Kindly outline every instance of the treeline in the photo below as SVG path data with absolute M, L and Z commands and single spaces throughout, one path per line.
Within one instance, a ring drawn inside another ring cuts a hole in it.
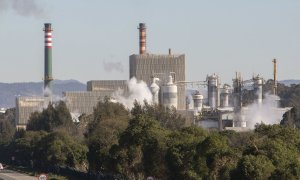
M 122 175 L 128 179 L 144 179 L 148 176 L 153 176 L 157 179 L 300 179 L 300 131 L 296 128 L 283 125 L 257 125 L 254 131 L 239 133 L 231 131 L 220 131 L 206 130 L 193 126 L 186 127 L 185 120 L 173 110 L 163 108 L 159 106 L 146 104 L 142 106 L 136 102 L 132 111 L 127 110 L 124 106 L 118 103 L 113 103 L 106 99 L 96 106 L 92 115 L 81 115 L 79 124 L 72 122 L 71 116 L 63 102 L 52 105 L 40 112 L 33 113 L 30 119 L 27 131 L 14 132 L 14 129 L 6 128 L 12 125 L 7 115 L 1 118 L 0 123 L 1 137 L 0 151 L 2 160 L 11 161 L 11 157 L 14 156 L 14 163 L 18 163 L 36 168 L 52 166 L 67 166 L 80 170 Z

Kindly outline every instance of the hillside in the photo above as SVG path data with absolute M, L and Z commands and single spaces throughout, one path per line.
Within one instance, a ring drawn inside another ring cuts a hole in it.
M 18 96 L 42 96 L 43 94 L 43 82 L 23 82 L 19 83 L 0 83 L 0 107 L 10 108 L 15 106 L 15 98 Z M 62 92 L 67 91 L 82 91 L 86 90 L 86 85 L 78 81 L 74 80 L 54 80 L 53 85 L 54 92 L 54 97 L 58 98 L 62 96 Z
M 287 86 L 290 86 L 292 84 L 300 84 L 300 80 L 290 79 L 286 80 L 282 80 L 278 82 Z

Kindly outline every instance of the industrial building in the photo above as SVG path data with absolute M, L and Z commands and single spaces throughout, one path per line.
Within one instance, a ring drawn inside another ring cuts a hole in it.
M 141 80 L 145 82 L 150 86 L 152 82 L 152 77 L 159 78 L 161 84 L 167 83 L 169 74 L 172 73 L 173 75 L 173 79 L 174 83 L 181 82 L 185 82 L 185 55 L 183 54 L 176 55 L 171 53 L 171 51 L 169 48 L 169 54 L 162 55 L 152 54 L 148 54 L 146 50 L 146 26 L 144 23 L 140 23 L 138 28 L 140 36 L 139 37 L 140 45 L 139 50 L 140 48 L 140 54 L 134 54 L 129 57 L 129 78 L 136 77 L 137 80 Z M 178 85 L 178 109 L 183 110 L 186 108 L 185 85 Z
M 248 86 L 252 88 L 256 93 L 256 102 L 259 107 L 263 107 L 264 103 L 262 87 L 264 82 L 263 78 L 259 76 L 255 76 L 248 80 L 244 81 L 238 72 L 233 80 L 232 87 L 227 84 L 221 84 L 221 78 L 216 74 L 208 75 L 205 81 L 186 82 L 185 77 L 185 54 L 172 54 L 170 48 L 168 54 L 148 54 L 146 48 L 146 24 L 140 23 L 138 28 L 139 30 L 139 54 L 134 54 L 129 57 L 129 79 L 134 77 L 139 81 L 144 81 L 148 86 L 152 94 L 152 103 L 160 104 L 167 108 L 175 108 L 177 112 L 189 119 L 194 124 L 202 127 L 222 130 L 225 129 L 231 129 L 239 131 L 248 130 L 253 112 L 250 107 L 244 107 L 242 103 L 243 95 L 243 89 Z M 113 97 L 116 90 L 121 90 L 124 94 L 124 96 L 129 95 L 128 80 L 93 80 L 87 82 L 87 91 L 75 92 L 63 92 L 63 98 L 71 114 L 75 118 L 82 114 L 92 114 L 93 110 L 97 103 L 107 97 Z M 35 111 L 40 111 L 52 101 L 52 87 L 51 83 L 53 79 L 52 74 L 52 28 L 50 23 L 46 23 L 44 28 L 45 34 L 45 48 L 44 97 L 18 97 L 16 100 L 16 124 L 18 128 L 25 128 L 31 113 Z M 200 93 L 200 89 L 194 90 L 188 98 L 186 95 L 186 90 L 191 83 L 206 88 L 206 94 Z M 273 112 L 279 117 L 290 108 L 279 108 L 274 105 L 269 110 Z M 274 66 L 274 78 L 273 93 L 275 96 L 277 92 L 276 71 L 276 60 L 273 60 Z M 261 117 L 256 118 L 261 120 Z
M 50 99 L 45 97 L 17 97 L 16 100 L 16 116 L 15 121 L 17 129 L 26 129 L 26 126 L 31 114 L 36 111 L 40 111 L 44 108 L 50 103 Z
M 64 92 L 63 94 L 64 100 L 66 104 L 67 107 L 71 113 L 86 114 L 91 114 L 93 113 L 93 109 L 97 104 L 99 101 L 103 100 L 105 96 L 109 97 L 112 95 L 111 92 L 104 92 L 98 91 L 94 92 L 90 91 L 84 91 L 80 92 Z
M 87 91 L 77 92 L 64 92 L 63 94 L 64 100 L 70 112 L 74 113 L 83 114 L 91 114 L 93 113 L 93 109 L 97 104 L 98 102 L 102 100 L 106 97 L 112 97 L 114 92 L 119 89 L 123 91 L 126 95 L 127 89 L 128 91 L 127 85 L 127 81 L 125 80 L 93 80 L 87 82 Z
M 17 129 L 26 129 L 26 125 L 28 121 L 31 114 L 36 111 L 40 111 L 49 104 L 52 100 L 52 83 L 53 79 L 52 72 L 52 31 L 53 31 L 52 27 L 50 23 L 46 23 L 45 22 L 43 32 L 44 30 L 44 79 L 43 77 L 44 83 L 44 97 L 17 97 L 16 100 L 16 113 L 15 122 Z

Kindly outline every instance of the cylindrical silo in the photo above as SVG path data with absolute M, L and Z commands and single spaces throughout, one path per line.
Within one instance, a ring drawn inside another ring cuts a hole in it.
M 229 96 L 230 90 L 228 89 L 230 89 L 229 85 L 225 84 L 223 87 L 223 90 L 221 95 L 222 99 L 222 107 L 228 107 L 229 105 Z
M 152 84 L 150 86 L 150 90 L 152 94 L 152 99 L 154 104 L 158 104 L 159 102 L 159 92 L 160 88 L 158 84 L 155 82 L 159 81 L 159 78 L 157 78 L 153 77 L 152 80 Z
M 208 88 L 208 104 L 212 109 L 216 109 L 218 105 L 218 78 L 214 73 L 212 76 L 208 76 L 207 78 Z
M 235 110 L 235 111 L 239 111 L 241 109 L 242 105 L 242 79 L 240 74 L 238 73 L 236 73 L 236 77 L 237 78 L 233 79 L 233 103 Z
M 167 83 L 161 87 L 162 95 L 162 103 L 164 106 L 169 108 L 174 107 L 177 109 L 178 100 L 177 89 L 177 85 L 174 84 L 172 76 L 169 76 L 168 83 Z
M 256 92 L 257 98 L 257 100 L 258 104 L 262 104 L 263 98 L 263 88 L 262 90 L 263 83 L 263 79 L 261 77 L 257 76 L 258 77 L 253 78 L 254 82 L 254 88 Z
M 194 115 L 197 116 L 201 113 L 203 106 L 203 97 L 197 90 L 196 92 L 193 96 L 194 108 Z

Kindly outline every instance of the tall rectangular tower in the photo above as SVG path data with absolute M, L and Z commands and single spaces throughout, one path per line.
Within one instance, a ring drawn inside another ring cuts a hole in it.
M 151 77 L 154 75 L 160 79 L 161 83 L 166 83 L 165 78 L 167 78 L 171 72 L 174 76 L 175 83 L 179 81 L 185 81 L 185 54 L 175 55 L 171 54 L 171 50 L 169 48 L 169 54 L 163 55 L 152 54 L 148 54 L 146 50 L 146 27 L 145 23 L 140 23 L 138 28 L 139 30 L 139 46 L 140 54 L 134 54 L 129 57 L 130 78 L 135 77 L 139 80 L 145 81 L 150 87 L 151 81 Z M 180 87 L 178 83 L 178 110 L 182 110 L 186 108 L 185 87 L 182 82 Z
M 145 54 L 134 54 L 129 57 L 130 78 L 135 77 L 139 80 L 144 80 L 149 86 L 151 83 L 151 77 L 154 75 L 159 78 L 163 81 L 171 72 L 175 74 L 175 83 L 179 81 L 185 81 L 185 54 L 177 55 L 173 55 L 171 54 L 167 55 Z M 185 85 L 180 86 L 178 83 L 178 109 L 182 110 L 185 109 Z

